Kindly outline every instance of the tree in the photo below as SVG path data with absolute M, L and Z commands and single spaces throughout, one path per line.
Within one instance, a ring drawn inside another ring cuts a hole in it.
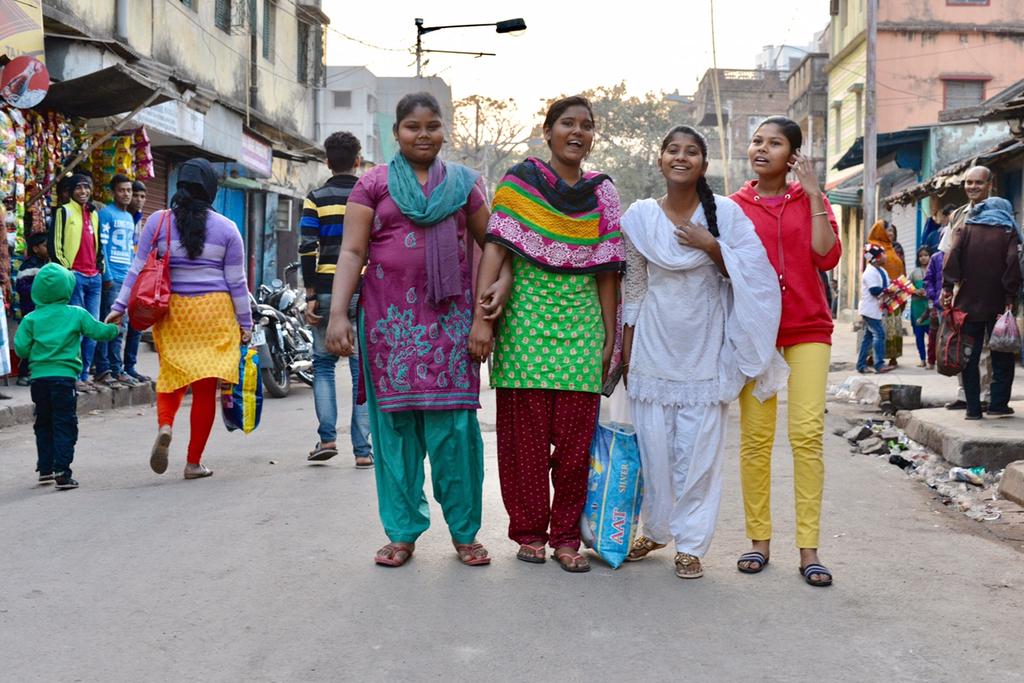
M 507 168 L 518 160 L 517 152 L 522 152 L 526 143 L 524 136 L 527 127 L 519 122 L 514 100 L 497 100 L 483 95 L 473 95 L 455 102 L 451 137 L 448 157 L 454 161 L 480 171 L 491 194 Z
M 612 86 L 601 86 L 579 93 L 590 101 L 594 110 L 597 132 L 591 153 L 585 164 L 586 168 L 600 171 L 611 176 L 621 197 L 624 209 L 637 199 L 662 195 L 665 187 L 663 178 L 657 166 L 662 139 L 671 126 L 692 121 L 692 114 L 684 104 L 668 100 L 664 93 L 648 92 L 643 97 L 627 96 L 625 82 Z M 549 158 L 539 125 L 535 129 L 528 153 L 543 158 Z M 548 101 L 548 106 L 563 95 Z M 542 121 L 546 111 L 538 113 Z

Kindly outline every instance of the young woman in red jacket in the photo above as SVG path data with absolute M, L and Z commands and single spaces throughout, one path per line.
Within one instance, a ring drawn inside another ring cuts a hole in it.
M 788 435 L 793 456 L 797 530 L 796 541 L 800 551 L 800 572 L 806 582 L 814 586 L 830 586 L 832 573 L 820 563 L 817 552 L 824 473 L 823 440 L 826 383 L 829 366 L 833 324 L 820 273 L 835 268 L 842 254 L 835 219 L 817 179 L 812 161 L 799 151 L 804 139 L 799 125 L 784 116 L 773 116 L 762 122 L 753 135 L 747 154 L 756 176 L 732 196 L 753 223 L 779 278 L 782 300 L 782 312 L 777 343 L 791 369 L 788 385 Z M 753 543 L 752 551 L 741 556 L 737 566 L 744 573 L 759 573 L 768 563 L 772 532 L 770 512 L 771 456 L 775 435 L 777 398 L 762 403 L 753 396 L 753 385 L 749 383 L 740 395 L 741 447 L 741 472 L 747 534 Z M 789 172 L 796 177 L 796 182 L 787 183 Z

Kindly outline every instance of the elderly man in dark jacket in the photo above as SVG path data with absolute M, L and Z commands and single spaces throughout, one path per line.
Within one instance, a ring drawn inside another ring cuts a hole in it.
M 943 306 L 953 305 L 966 313 L 965 336 L 972 340 L 970 357 L 962 373 L 967 409 L 966 420 L 981 419 L 979 360 L 982 345 L 993 329 L 997 319 L 1002 313 L 1013 308 L 1021 287 L 1021 274 L 1019 259 L 1021 244 L 1020 230 L 1014 219 L 1012 207 L 1007 200 L 994 196 L 976 204 L 971 210 L 964 227 L 956 237 L 943 266 Z M 1008 406 L 1014 374 L 1014 354 L 992 351 L 991 355 L 993 370 L 989 415 L 993 417 L 1011 416 L 1014 410 Z M 952 292 L 956 286 L 955 301 Z

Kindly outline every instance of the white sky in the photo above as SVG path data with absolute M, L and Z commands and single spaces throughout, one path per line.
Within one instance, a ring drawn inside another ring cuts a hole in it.
M 632 94 L 651 90 L 692 94 L 705 70 L 712 65 L 709 0 L 598 2 L 560 2 L 526 0 L 516 3 L 488 3 L 459 0 L 431 3 L 402 0 L 371 0 L 357 3 L 343 0 L 324 0 L 323 8 L 333 21 L 328 36 L 327 58 L 330 65 L 365 65 L 378 76 L 411 76 L 416 73 L 412 53 L 373 49 L 342 37 L 338 32 L 380 47 L 410 49 L 416 41 L 415 17 L 423 17 L 426 26 L 491 22 L 518 17 L 524 18 L 529 28 L 522 36 L 497 35 L 492 28 L 446 29 L 423 36 L 423 48 L 495 52 L 497 57 L 431 54 L 423 75 L 439 75 L 451 85 L 455 99 L 478 93 L 500 99 L 513 98 L 521 114 L 532 115 L 546 98 L 625 81 Z M 828 23 L 828 0 L 785 0 L 765 3 L 752 0 L 714 0 L 719 68 L 751 68 L 764 44 L 806 45 Z

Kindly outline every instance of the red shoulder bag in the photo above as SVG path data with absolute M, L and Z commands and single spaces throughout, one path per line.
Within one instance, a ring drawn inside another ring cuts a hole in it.
M 171 292 L 170 263 L 171 241 L 169 217 L 170 211 L 164 210 L 153 238 L 153 242 L 145 264 L 139 273 L 132 288 L 128 308 L 129 323 L 134 330 L 143 331 L 160 321 L 169 312 Z M 158 252 L 158 242 L 161 230 L 166 226 L 166 248 L 162 259 Z

